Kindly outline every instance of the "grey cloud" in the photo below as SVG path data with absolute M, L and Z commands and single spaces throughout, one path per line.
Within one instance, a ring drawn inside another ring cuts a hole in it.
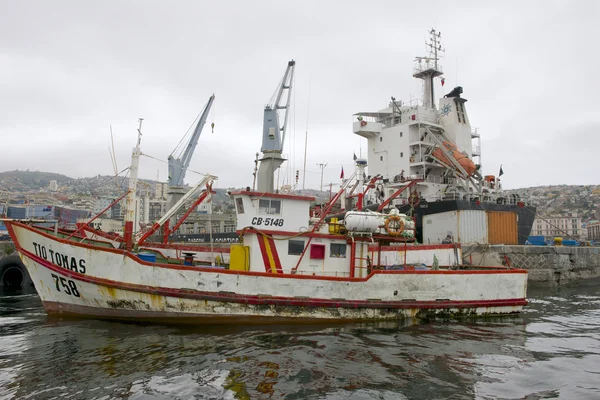
M 281 175 L 293 176 L 294 169 L 301 169 L 306 125 L 308 121 L 309 141 L 307 184 L 317 187 L 321 177 L 316 162 L 330 162 L 324 173 L 324 182 L 337 182 L 342 164 L 347 174 L 352 168 L 351 154 L 360 152 L 361 139 L 351 133 L 352 113 L 383 108 L 391 95 L 401 100 L 418 97 L 421 85 L 411 76 L 413 56 L 423 55 L 426 31 L 435 25 L 442 33 L 446 51 L 444 92 L 459 84 L 464 86 L 471 123 L 481 129 L 484 173 L 495 173 L 503 163 L 505 187 L 529 186 L 541 180 L 531 169 L 547 171 L 547 183 L 594 182 L 595 173 L 581 164 L 578 148 L 563 146 L 563 132 L 580 132 L 586 143 L 598 125 L 594 97 L 600 86 L 593 77 L 598 68 L 598 57 L 589 49 L 599 8 L 596 2 L 431 2 L 415 4 L 392 1 L 330 3 L 321 1 L 285 2 L 202 2 L 114 1 L 93 3 L 74 1 L 4 1 L 0 18 L 0 138 L 13 147 L 0 158 L 0 170 L 39 169 L 78 177 L 110 173 L 112 166 L 108 157 L 109 125 L 113 125 L 119 166 L 127 165 L 135 138 L 136 119 L 144 116 L 143 152 L 165 160 L 213 91 L 217 95 L 212 118 L 216 124 L 214 135 L 206 127 L 190 168 L 220 175 L 219 186 L 245 186 L 251 184 L 254 153 L 260 149 L 262 110 L 283 74 L 287 60 L 296 59 L 297 66 L 291 128 L 286 149 L 291 161 Z M 166 177 L 166 165 L 147 159 L 142 161 L 142 177 Z M 579 165 L 577 178 L 564 173 L 565 165 Z M 539 154 L 560 155 L 565 164 Z

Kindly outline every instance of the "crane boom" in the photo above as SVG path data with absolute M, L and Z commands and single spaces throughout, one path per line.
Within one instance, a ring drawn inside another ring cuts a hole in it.
M 273 97 L 275 100 L 264 108 L 263 137 L 261 150 L 264 156 L 260 159 L 260 165 L 258 173 L 258 190 L 264 192 L 274 192 L 275 188 L 274 179 L 274 173 L 285 160 L 282 156 L 283 148 L 287 127 L 295 65 L 295 60 L 290 60 L 288 64 L 282 80 L 277 89 Z M 279 110 L 284 110 L 283 124 L 280 128 L 279 121 Z M 286 90 L 285 105 L 280 104 L 284 95 Z
M 197 124 L 181 157 L 177 158 L 171 154 L 168 159 L 168 183 L 170 187 L 177 186 L 183 186 L 183 181 L 189 164 L 198 142 L 199 137 L 206 122 L 213 102 L 215 97 L 214 93 L 209 99 L 203 110 Z
M 282 80 L 278 86 L 274 102 L 266 106 L 264 111 L 263 140 L 261 152 L 282 152 L 287 128 L 287 123 L 289 112 L 293 79 L 294 75 L 295 61 L 291 60 L 288 64 Z M 283 124 L 280 128 L 279 121 L 279 110 L 284 110 Z M 285 91 L 287 91 L 287 96 L 285 105 L 280 104 Z

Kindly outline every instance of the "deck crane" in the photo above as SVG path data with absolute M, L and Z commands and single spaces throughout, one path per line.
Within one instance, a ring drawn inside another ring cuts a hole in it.
M 174 154 L 179 149 L 179 145 L 168 158 L 168 179 L 167 202 L 169 210 L 185 195 L 185 190 L 183 181 L 203 128 L 206 122 L 215 97 L 214 93 L 209 99 L 204 108 L 201 114 L 190 138 L 187 144 L 177 158 Z M 169 232 L 168 230 L 169 224 L 174 225 L 176 218 L 175 215 L 171 220 L 167 222 L 165 232 Z M 183 138 L 180 143 L 183 143 Z
M 284 75 L 270 102 L 264 109 L 263 137 L 261 150 L 263 154 L 259 165 L 257 188 L 259 192 L 274 193 L 274 173 L 281 165 L 285 160 L 282 156 L 284 142 L 286 133 L 292 89 L 295 61 L 289 61 Z M 279 117 L 279 111 L 284 109 L 283 124 L 280 128 Z M 285 98 L 285 105 L 281 104 L 282 98 Z

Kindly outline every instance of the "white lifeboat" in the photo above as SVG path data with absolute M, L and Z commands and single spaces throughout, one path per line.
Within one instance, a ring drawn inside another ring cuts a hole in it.
M 343 223 L 348 232 L 365 233 L 378 233 L 385 222 L 385 215 L 377 212 L 369 211 L 350 211 L 345 214 Z

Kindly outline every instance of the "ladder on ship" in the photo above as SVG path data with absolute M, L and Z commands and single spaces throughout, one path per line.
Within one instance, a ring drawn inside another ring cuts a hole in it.
M 353 235 L 351 237 L 351 260 L 350 265 L 351 269 L 350 273 L 350 277 L 365 278 L 371 271 L 372 263 L 372 259 L 369 255 L 369 245 L 374 242 L 371 236 L 370 241 L 364 240 L 355 240 Z

